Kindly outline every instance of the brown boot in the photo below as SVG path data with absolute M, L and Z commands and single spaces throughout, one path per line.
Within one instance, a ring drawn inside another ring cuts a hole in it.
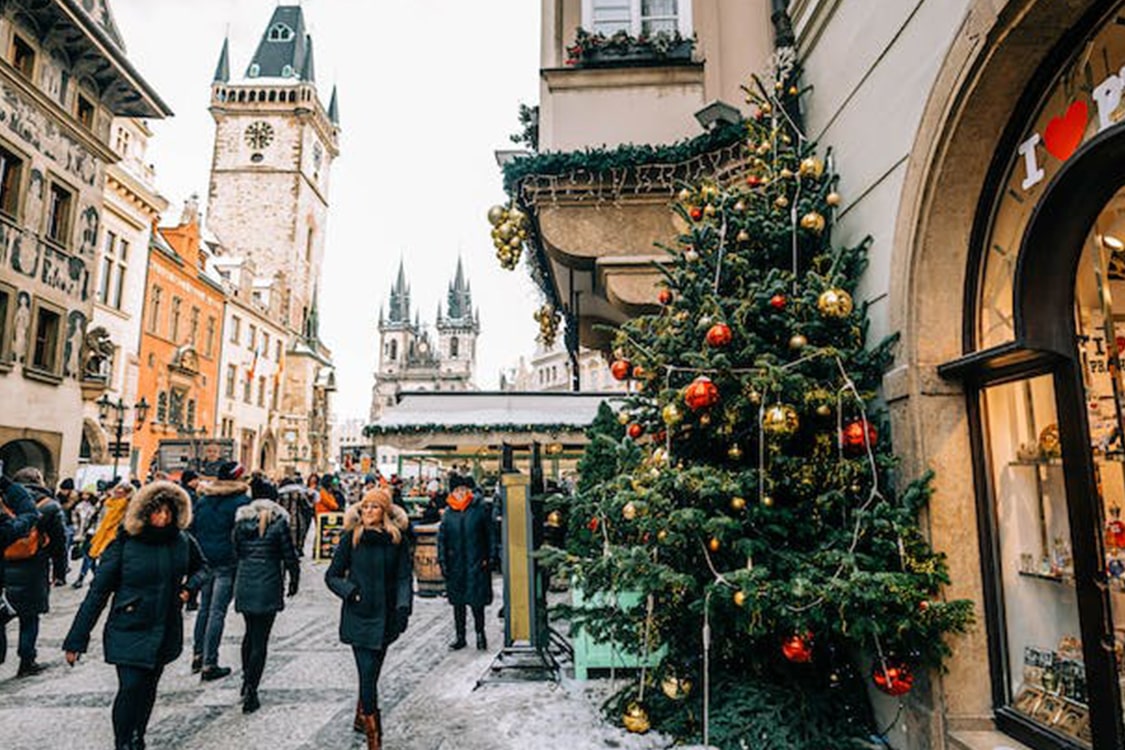
M 379 724 L 377 718 L 377 714 L 363 715 L 363 724 L 367 742 L 367 750 L 381 750 L 381 733 Z
M 353 730 L 358 733 L 364 733 L 364 729 L 362 704 L 362 700 L 357 700 L 355 715 L 353 725 Z

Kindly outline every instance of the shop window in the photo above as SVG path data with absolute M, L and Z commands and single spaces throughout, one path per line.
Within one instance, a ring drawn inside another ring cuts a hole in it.
M 31 365 L 34 369 L 48 373 L 58 373 L 60 363 L 58 354 L 61 336 L 62 320 L 61 313 L 44 306 L 39 306 L 35 315 L 33 347 Z
M 49 190 L 46 234 L 49 239 L 61 245 L 67 245 L 70 232 L 73 203 L 73 194 L 58 183 L 51 182 Z
M 16 33 L 13 37 L 11 53 L 9 58 L 13 67 L 26 77 L 30 79 L 33 78 L 35 63 L 35 52 L 33 47 Z
M 0 146 L 0 211 L 10 217 L 15 218 L 18 214 L 20 202 L 21 179 L 23 170 L 23 160 L 7 149 Z

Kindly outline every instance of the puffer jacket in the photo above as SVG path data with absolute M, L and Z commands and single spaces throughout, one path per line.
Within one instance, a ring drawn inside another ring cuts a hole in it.
M 299 581 L 300 567 L 290 534 L 288 513 L 276 503 L 265 499 L 258 499 L 237 510 L 234 534 L 234 546 L 237 563 L 234 591 L 235 610 L 242 613 L 259 614 L 276 612 L 284 609 L 284 577 L 288 574 L 290 596 L 296 593 Z
M 192 532 L 211 568 L 232 568 L 236 562 L 233 541 L 233 532 L 237 510 L 251 503 L 248 484 L 239 481 L 216 480 L 200 486 L 199 496 L 194 506 L 195 515 L 191 527 Z
M 182 590 L 196 591 L 205 579 L 205 561 L 197 544 L 185 531 L 192 519 L 190 500 L 182 488 L 170 482 L 151 483 L 137 492 L 129 502 L 120 533 L 103 554 L 92 583 L 63 644 L 64 651 L 82 653 L 87 651 L 92 630 L 112 595 L 113 600 L 103 633 L 105 659 L 108 663 L 153 669 L 174 661 L 183 650 Z M 147 523 L 150 513 L 159 503 L 170 503 L 175 511 L 175 525 L 164 529 L 153 528 Z
M 12 482 L 6 477 L 0 476 L 0 492 L 3 496 L 0 500 L 11 514 L 0 512 L 0 553 L 13 543 L 29 534 L 40 518 L 39 512 L 26 489 L 22 485 Z M 4 579 L 6 565 L 2 554 L 0 554 L 0 588 Z
M 51 570 L 53 566 L 55 580 L 64 580 L 67 565 L 65 525 L 61 505 L 46 488 L 35 485 L 24 485 L 40 513 L 36 527 L 42 540 L 44 534 L 48 541 L 33 558 L 7 561 L 3 573 L 3 587 L 13 607 L 22 615 L 43 614 L 49 611 L 49 597 L 51 589 Z
M 396 545 L 385 531 L 364 530 L 357 545 L 353 545 L 354 530 L 359 524 L 358 502 L 346 509 L 344 531 L 325 577 L 329 589 L 342 599 L 339 633 L 341 642 L 375 650 L 383 649 L 395 641 L 405 628 L 412 609 L 413 587 L 411 545 L 409 539 L 409 522 L 405 512 L 397 506 L 392 506 L 392 520 L 402 533 L 402 540 Z
M 446 595 L 449 602 L 456 605 L 483 606 L 490 604 L 493 598 L 492 585 L 489 563 L 493 548 L 491 515 L 478 494 L 474 494 L 472 501 L 462 512 L 449 506 L 443 515 L 437 538 L 437 552 L 439 564 L 445 581 Z

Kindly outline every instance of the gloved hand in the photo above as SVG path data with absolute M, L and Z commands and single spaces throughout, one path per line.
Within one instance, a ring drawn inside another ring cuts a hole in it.
M 294 597 L 298 592 L 299 581 L 296 578 L 290 578 L 289 581 L 287 591 L 287 597 Z

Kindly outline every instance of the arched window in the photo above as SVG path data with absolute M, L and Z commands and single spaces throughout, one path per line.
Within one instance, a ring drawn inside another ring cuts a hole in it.
M 450 341 L 450 357 L 454 359 L 458 358 L 459 354 L 459 341 L 457 337 L 452 337 Z
M 290 27 L 282 23 L 277 23 L 270 28 L 268 34 L 268 40 L 272 42 L 287 42 L 293 39 L 294 33 Z

